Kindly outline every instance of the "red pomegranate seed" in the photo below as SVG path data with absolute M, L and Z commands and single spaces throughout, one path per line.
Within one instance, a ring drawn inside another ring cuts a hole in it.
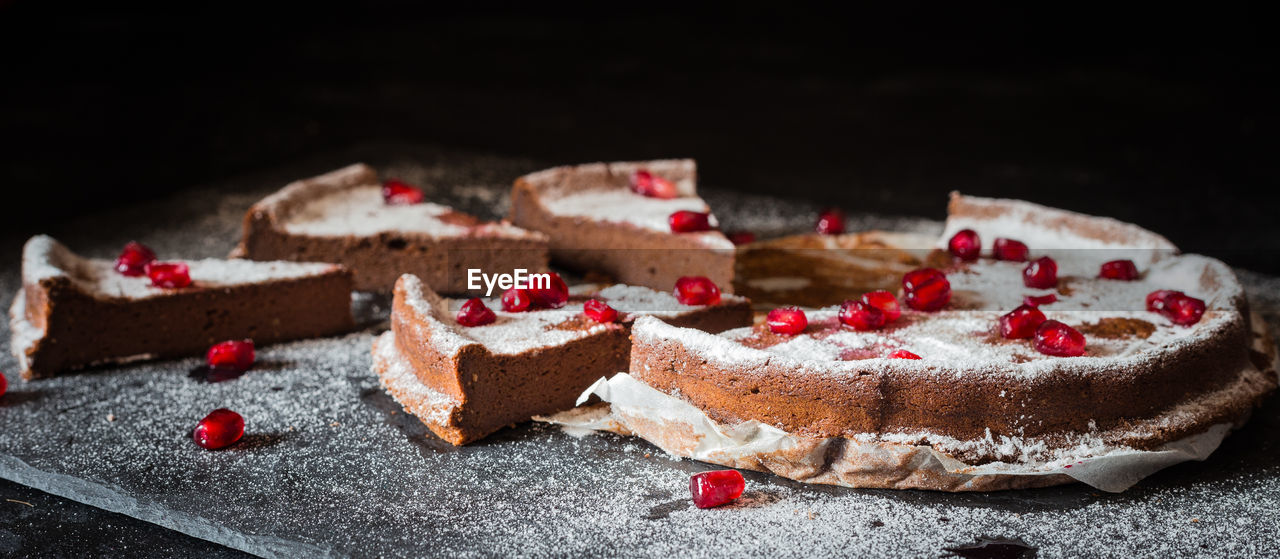
M 569 295 L 569 290 L 567 285 L 558 273 L 548 271 L 549 285 L 545 287 L 532 288 L 528 290 L 531 300 L 532 306 L 539 308 L 552 309 L 563 307 L 567 302 Z
M 973 261 L 979 258 L 981 250 L 980 238 L 976 232 L 970 229 L 966 229 L 958 232 L 951 238 L 948 245 L 949 251 L 952 255 L 964 261 Z
M 866 293 L 860 300 L 878 309 L 884 313 L 886 322 L 892 322 L 898 319 L 902 313 L 897 299 L 895 295 L 888 291 L 875 291 Z
M 900 349 L 893 352 L 888 358 L 895 359 L 912 359 L 917 360 L 922 358 L 919 355 L 903 349 Z
M 721 297 L 719 287 L 708 278 L 700 276 L 684 276 L 677 280 L 674 290 L 674 295 L 681 304 L 688 305 L 716 305 L 720 303 Z
M 1051 288 L 1056 286 L 1058 281 L 1057 272 L 1057 266 L 1054 260 L 1046 256 L 1033 261 L 1026 266 L 1023 271 L 1023 277 L 1024 283 L 1027 287 L 1043 289 Z
M 1036 307 L 1054 303 L 1058 301 L 1056 294 L 1050 294 L 1039 296 L 1026 295 L 1024 298 L 1023 304 L 1027 306 Z
M 1038 327 L 1046 321 L 1044 313 L 1034 306 L 1023 305 L 1000 317 L 999 321 L 1000 333 L 1005 339 L 1028 339 L 1034 336 Z
M 1146 307 L 1148 311 L 1157 312 L 1162 312 L 1168 299 L 1174 295 L 1184 295 L 1182 291 L 1168 290 L 1157 290 L 1149 294 L 1146 298 Z
M 1019 241 L 1002 238 L 998 238 L 994 240 L 993 249 L 993 254 L 997 260 L 1014 261 L 1027 261 L 1029 251 L 1027 245 Z
M 836 208 L 827 208 L 822 211 L 815 226 L 816 232 L 827 235 L 836 235 L 844 233 L 845 229 L 845 217 L 844 212 Z
M 1175 293 L 1165 298 L 1163 308 L 1158 312 L 1176 324 L 1183 326 L 1189 326 L 1199 322 L 1207 307 L 1203 300 L 1188 296 L 1182 293 Z
M 2 372 L 0 372 L 0 398 L 4 395 L 7 390 L 7 380 Z
M 1138 279 L 1139 273 L 1133 261 L 1125 259 L 1126 260 L 1116 260 L 1103 263 L 1100 268 L 1099 278 L 1128 281 L 1132 281 Z
M 387 180 L 383 183 L 382 194 L 385 203 L 389 205 L 409 205 L 422 203 L 426 198 L 422 190 L 401 180 L 392 178 Z
M 801 309 L 796 306 L 775 308 L 769 312 L 766 319 L 770 331 L 780 334 L 792 335 L 801 333 L 807 328 L 808 322 L 806 313 Z
M 710 231 L 712 229 L 709 213 L 696 212 L 687 210 L 681 210 L 670 214 L 668 220 L 671 231 L 677 233 Z
M 597 322 L 604 323 L 611 323 L 616 321 L 618 317 L 618 312 L 606 303 L 596 299 L 592 299 L 584 303 L 584 315 Z
M 719 470 L 699 473 L 692 476 L 690 480 L 690 489 L 695 506 L 699 508 L 711 508 L 728 503 L 738 498 L 743 493 L 745 486 L 745 481 L 741 473 L 736 470 Z
M 669 199 L 677 197 L 678 193 L 676 187 L 672 182 L 645 169 L 639 169 L 632 174 L 630 180 L 630 188 L 635 192 L 645 196 L 663 199 Z
M 886 316 L 881 310 L 863 301 L 846 300 L 842 305 L 838 315 L 840 322 L 857 330 L 864 331 L 878 329 L 886 325 Z
M 753 233 L 748 231 L 741 231 L 727 234 L 728 239 L 735 245 L 743 245 L 755 242 L 757 236 Z
M 201 447 L 211 450 L 223 448 L 235 443 L 241 438 L 244 432 L 245 422 L 241 415 L 231 410 L 224 408 L 219 408 L 210 413 L 198 423 L 192 434 L 194 441 Z
M 532 297 L 528 290 L 512 288 L 504 292 L 501 298 L 502 309 L 507 312 L 523 312 L 529 309 L 532 303 Z
M 207 364 L 210 368 L 235 370 L 243 372 L 249 369 L 255 361 L 255 353 L 254 342 L 250 339 L 230 340 L 219 343 L 209 348 L 206 356 Z
M 1036 329 L 1034 345 L 1037 351 L 1049 355 L 1063 357 L 1071 357 L 1083 355 L 1085 351 L 1085 338 L 1079 331 L 1061 322 L 1054 320 L 1047 320 Z
M 126 276 L 136 277 L 146 274 L 145 266 L 156 260 L 156 254 L 148 247 L 137 242 L 128 242 L 114 263 L 116 271 Z
M 150 279 L 152 286 L 164 288 L 182 288 L 187 287 L 192 283 L 189 274 L 189 268 L 186 264 L 173 262 L 151 262 L 145 266 L 146 273 Z
M 908 306 L 915 310 L 926 311 L 935 311 L 941 309 L 949 302 L 951 295 L 950 283 L 941 271 L 931 268 L 921 268 L 905 274 L 903 280 L 904 298 Z
M 478 298 L 472 298 L 465 302 L 461 307 L 456 316 L 457 321 L 460 325 L 470 327 L 482 326 L 492 323 L 496 320 L 496 316 L 494 312 L 485 305 L 482 299 Z

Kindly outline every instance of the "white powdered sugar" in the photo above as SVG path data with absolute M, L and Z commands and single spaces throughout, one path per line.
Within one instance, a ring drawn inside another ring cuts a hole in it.
M 616 284 L 589 295 L 593 298 L 602 299 L 621 314 L 624 321 L 640 315 L 646 315 L 670 318 L 689 314 L 707 308 L 699 305 L 687 305 L 680 303 L 672 293 L 654 290 L 646 287 Z M 729 294 L 721 294 L 721 304 L 746 302 L 746 298 Z M 582 303 L 571 304 L 580 312 Z
M 467 230 L 466 226 L 443 222 L 440 218 L 452 211 L 449 207 L 431 203 L 391 205 L 384 201 L 379 185 L 367 185 L 329 192 L 307 201 L 299 208 L 291 212 L 282 225 L 284 230 L 291 233 L 316 236 L 365 236 L 385 232 L 411 232 L 443 237 L 463 235 Z
M 373 358 L 380 382 L 396 400 L 408 411 L 426 422 L 439 424 L 447 422 L 452 411 L 461 405 L 456 399 L 432 389 L 420 381 L 413 371 L 413 366 L 397 348 L 394 332 L 388 331 L 377 337 L 373 344 Z
M 672 213 L 683 210 L 706 213 L 711 210 L 700 197 L 681 197 L 666 199 L 644 196 L 623 188 L 602 188 L 565 193 L 559 196 L 545 196 L 541 202 L 551 214 L 566 217 L 580 217 L 607 222 L 628 224 L 648 230 L 667 233 L 671 232 L 669 218 Z M 690 233 L 679 233 L 683 237 L 695 238 L 709 247 L 731 249 L 734 245 L 717 231 Z M 711 225 L 716 228 L 717 224 L 714 214 L 711 218 Z

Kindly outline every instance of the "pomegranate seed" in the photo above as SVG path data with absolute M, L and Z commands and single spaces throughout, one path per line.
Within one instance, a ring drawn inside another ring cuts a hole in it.
M 507 312 L 523 312 L 529 309 L 532 303 L 532 297 L 528 290 L 511 288 L 504 292 L 501 298 L 502 309 Z
M 186 264 L 173 262 L 150 262 L 145 267 L 146 273 L 150 279 L 152 286 L 164 288 L 183 288 L 191 285 L 191 279 L 189 275 L 189 269 Z
M 606 303 L 595 298 L 584 303 L 584 315 L 597 322 L 604 323 L 611 323 L 616 321 L 618 317 L 618 312 Z
M 840 322 L 857 330 L 864 331 L 878 329 L 886 325 L 886 316 L 880 309 L 863 301 L 846 300 L 842 305 L 838 315 Z
M 700 276 L 684 276 L 677 280 L 674 291 L 674 295 L 681 304 L 688 305 L 716 305 L 720 303 L 721 297 L 719 287 L 708 278 Z
M 827 235 L 836 235 L 844 233 L 845 229 L 845 217 L 844 212 L 836 208 L 826 208 L 819 214 L 819 218 L 815 226 L 816 232 Z
M 0 372 L 0 398 L 4 395 L 7 390 L 7 380 L 2 372 Z
M 1000 333 L 1005 339 L 1025 339 L 1034 337 L 1038 327 L 1046 321 L 1044 313 L 1034 306 L 1023 305 L 1000 317 L 999 321 Z
M 743 245 L 755 242 L 757 236 L 753 233 L 748 231 L 743 231 L 739 232 L 735 232 L 727 234 L 728 239 L 735 245 Z
M 1029 295 L 1024 297 L 1023 305 L 1035 307 L 1054 303 L 1058 301 L 1056 294 L 1050 294 L 1039 296 L 1035 296 Z
M 902 313 L 897 299 L 895 295 L 888 291 L 875 291 L 866 293 L 860 300 L 878 309 L 884 313 L 886 322 L 892 322 L 898 319 Z
M 1054 260 L 1046 256 L 1038 259 L 1028 264 L 1023 271 L 1023 277 L 1024 283 L 1027 287 L 1043 289 L 1051 288 L 1056 286 L 1058 281 L 1057 274 L 1057 266 Z
M 1189 326 L 1199 322 L 1207 307 L 1203 300 L 1185 295 L 1179 292 L 1175 292 L 1164 299 L 1162 309 L 1158 312 L 1178 325 Z
M 686 210 L 681 210 L 670 214 L 668 220 L 671 231 L 677 233 L 710 231 L 712 229 L 709 213 L 697 212 Z
M 137 242 L 128 242 L 114 263 L 116 271 L 126 276 L 136 277 L 146 275 L 145 266 L 157 259 L 156 254 L 148 247 Z
M 1029 251 L 1027 245 L 1019 241 L 1002 238 L 998 238 L 994 240 L 993 249 L 993 254 L 997 260 L 1014 261 L 1027 261 Z
M 1133 261 L 1125 259 L 1126 260 L 1116 260 L 1107 262 L 1101 265 L 1100 270 L 1099 277 L 1105 279 L 1110 279 L 1128 281 L 1132 281 L 1138 279 L 1139 273 Z
M 699 473 L 692 476 L 690 480 L 690 489 L 695 506 L 699 508 L 709 508 L 719 506 L 730 502 L 738 498 L 743 493 L 745 486 L 745 481 L 741 473 L 736 470 L 718 470 Z
M 382 188 L 382 195 L 385 203 L 389 205 L 409 205 L 422 203 L 426 198 L 422 190 L 405 182 L 398 179 L 391 178 L 385 181 Z
M 1085 338 L 1079 331 L 1061 322 L 1054 320 L 1046 320 L 1036 329 L 1034 345 L 1036 350 L 1047 355 L 1066 357 L 1079 356 L 1085 354 Z
M 194 442 L 203 448 L 213 450 L 226 447 L 240 440 L 244 432 L 245 422 L 241 415 L 226 408 L 219 408 L 210 413 L 198 423 L 192 434 Z
M 470 327 L 482 326 L 492 323 L 496 320 L 496 316 L 494 312 L 485 305 L 482 299 L 478 298 L 472 298 L 465 302 L 461 307 L 456 316 L 457 321 L 460 325 Z
M 952 255 L 964 261 L 973 261 L 979 258 L 981 250 L 980 238 L 976 232 L 970 229 L 966 229 L 958 232 L 951 238 L 948 245 L 949 251 Z
M 654 174 L 644 169 L 639 169 L 632 174 L 630 180 L 630 188 L 635 192 L 648 197 L 664 199 L 669 199 L 677 197 L 678 193 L 675 185 L 670 181 L 660 176 Z
M 808 322 L 806 313 L 798 307 L 791 306 L 776 308 L 770 311 L 767 316 L 766 321 L 771 332 L 790 335 L 798 334 L 802 332 L 807 328 Z
M 547 287 L 539 288 L 535 288 L 527 290 L 530 296 L 532 306 L 539 308 L 554 309 L 562 307 L 566 304 L 569 296 L 569 290 L 567 285 L 558 273 L 548 271 L 549 283 Z
M 921 268 L 905 274 L 903 280 L 904 298 L 908 306 L 915 310 L 926 311 L 935 311 L 941 309 L 949 302 L 951 295 L 951 289 L 950 284 L 945 275 L 937 269 L 929 268 Z
M 888 358 L 895 359 L 913 359 L 917 360 L 922 358 L 919 355 L 903 349 L 900 349 L 893 352 Z
M 1158 290 L 1149 294 L 1146 298 L 1146 306 L 1148 311 L 1157 312 L 1161 312 L 1169 298 L 1174 295 L 1183 295 L 1183 292 L 1174 290 Z
M 242 372 L 248 370 L 253 364 L 255 360 L 255 352 L 254 343 L 250 338 L 238 341 L 230 340 L 219 343 L 209 348 L 206 357 L 208 367 L 216 369 L 228 369 Z

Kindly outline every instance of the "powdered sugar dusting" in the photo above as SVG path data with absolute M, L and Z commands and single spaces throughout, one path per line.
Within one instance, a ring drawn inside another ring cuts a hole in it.
M 547 197 L 542 200 L 543 205 L 554 215 L 569 217 L 580 217 L 615 223 L 623 223 L 653 231 L 671 233 L 668 217 L 676 211 L 710 212 L 710 207 L 699 197 L 681 197 L 669 199 L 662 199 L 644 196 L 625 189 L 600 189 L 569 193 L 559 197 Z M 732 249 L 734 245 L 718 232 L 679 233 L 682 237 L 693 238 L 710 247 Z M 714 228 L 718 223 L 713 214 L 710 222 Z
M 449 396 L 431 389 L 420 381 L 413 372 L 412 364 L 401 354 L 396 344 L 394 333 L 389 331 L 377 337 L 373 343 L 373 359 L 380 382 L 388 391 L 406 410 L 428 423 L 446 423 L 452 411 L 461 405 L 458 401 Z
M 367 185 L 327 193 L 322 196 L 309 200 L 303 206 L 292 212 L 282 225 L 285 231 L 297 234 L 323 236 L 371 235 L 389 231 L 409 231 L 438 236 L 457 236 L 466 232 L 466 227 L 441 221 L 440 217 L 452 211 L 448 207 L 431 203 L 391 205 L 384 202 L 379 185 Z

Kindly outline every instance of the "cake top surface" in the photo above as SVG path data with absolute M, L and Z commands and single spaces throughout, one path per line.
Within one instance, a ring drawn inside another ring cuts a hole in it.
M 49 236 L 39 235 L 27 240 L 23 255 L 23 281 L 27 284 L 36 284 L 43 280 L 59 277 L 66 277 L 86 293 L 103 298 L 143 299 L 162 296 L 177 291 L 206 288 L 215 288 L 300 278 L 325 274 L 340 269 L 337 265 L 323 263 L 301 263 L 277 261 L 265 262 L 234 259 L 227 260 L 217 259 L 180 260 L 189 266 L 192 286 L 178 290 L 152 287 L 147 276 L 131 277 L 118 273 L 112 260 L 80 257 Z

